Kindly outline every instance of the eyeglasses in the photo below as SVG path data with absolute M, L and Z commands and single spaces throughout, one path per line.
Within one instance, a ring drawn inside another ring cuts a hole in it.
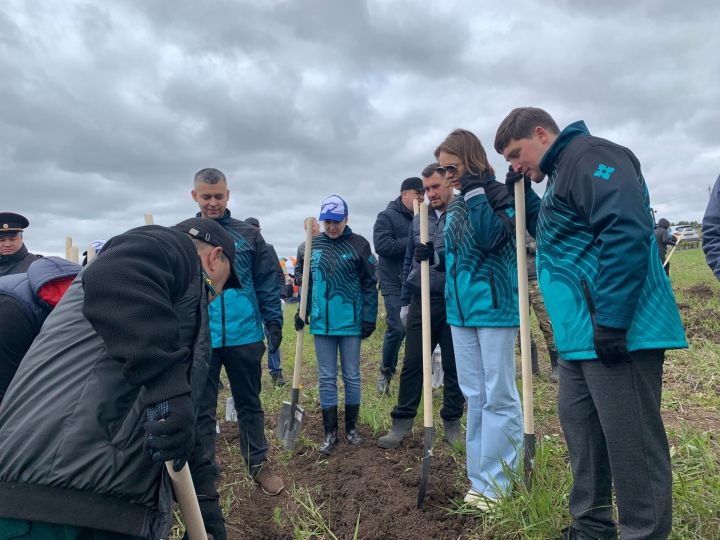
M 454 176 L 458 174 L 458 166 L 453 164 L 450 164 L 443 167 L 437 167 L 435 171 L 444 177 L 449 173 Z

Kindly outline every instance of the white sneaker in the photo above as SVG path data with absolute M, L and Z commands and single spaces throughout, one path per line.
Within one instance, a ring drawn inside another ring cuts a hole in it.
M 497 499 L 490 498 L 480 493 L 473 489 L 470 489 L 464 498 L 464 502 L 474 507 L 482 512 L 487 512 L 493 509 L 497 503 Z

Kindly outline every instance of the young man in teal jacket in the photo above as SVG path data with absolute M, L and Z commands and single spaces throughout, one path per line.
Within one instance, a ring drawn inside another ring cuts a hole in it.
M 618 538 L 612 515 L 612 489 L 614 485 L 622 540 L 667 538 L 672 524 L 672 478 L 669 448 L 660 412 L 664 350 L 688 347 L 670 283 L 663 270 L 654 236 L 648 191 L 637 159 L 629 149 L 591 135 L 581 120 L 560 131 L 554 120 L 542 109 L 522 108 L 513 110 L 498 128 L 494 148 L 506 158 L 511 168 L 506 180 L 509 188 L 524 177 L 539 183 L 548 175 L 548 185 L 541 201 L 525 179 L 527 230 L 537 241 L 537 274 L 555 334 L 560 360 L 559 414 L 569 452 L 574 481 L 570 496 L 571 526 L 564 530 L 562 538 Z
M 200 401 L 199 430 L 205 434 L 207 463 L 214 462 L 216 418 L 215 414 L 221 366 L 225 366 L 238 418 L 240 450 L 252 476 L 266 494 L 277 495 L 284 487 L 282 479 L 271 472 L 265 460 L 268 444 L 264 434 L 264 414 L 260 398 L 261 384 L 262 357 L 265 352 L 263 322 L 268 336 L 268 352 L 273 353 L 281 344 L 283 319 L 277 277 L 277 261 L 273 259 L 257 227 L 231 217 L 227 207 L 229 192 L 224 174 L 216 169 L 209 168 L 196 172 L 192 194 L 200 209 L 199 216 L 215 220 L 231 235 L 235 243 L 234 268 L 244 288 L 227 290 L 209 308 L 212 348 L 208 384 Z

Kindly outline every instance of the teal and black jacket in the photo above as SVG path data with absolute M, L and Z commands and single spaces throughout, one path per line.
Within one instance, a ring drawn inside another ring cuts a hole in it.
M 628 330 L 627 343 L 629 350 L 687 348 L 685 334 L 669 280 L 663 270 L 653 232 L 653 221 L 648 192 L 638 160 L 630 150 L 609 141 L 591 136 L 583 121 L 578 121 L 565 128 L 544 155 L 539 167 L 550 178 L 542 200 L 530 189 L 526 190 L 527 229 L 537 240 L 537 271 L 539 283 L 552 324 L 558 350 L 563 360 L 597 359 L 593 342 L 594 325 Z
M 232 218 L 229 210 L 226 210 L 224 216 L 217 220 L 234 239 L 236 251 L 234 266 L 243 288 L 224 290 L 222 295 L 209 305 L 211 335 L 213 348 L 244 345 L 264 340 L 263 322 L 276 321 L 282 325 L 283 317 L 279 294 L 277 273 L 278 261 L 274 260 L 258 229 L 242 221 Z
M 493 211 L 482 188 L 477 188 L 454 199 L 448 207 L 444 232 L 445 238 L 445 252 L 444 257 L 446 272 L 445 295 L 448 324 L 461 327 L 514 327 L 519 325 L 517 286 L 517 271 L 514 240 L 508 232 L 500 219 Z
M 378 304 L 378 294 L 375 274 L 376 260 L 366 239 L 352 232 L 350 227 L 346 226 L 341 236 L 333 240 L 324 233 L 317 237 L 313 238 L 310 267 L 309 301 L 310 333 L 318 335 L 348 336 L 361 334 L 362 322 L 376 323 Z M 297 265 L 302 268 L 304 261 L 300 258 Z

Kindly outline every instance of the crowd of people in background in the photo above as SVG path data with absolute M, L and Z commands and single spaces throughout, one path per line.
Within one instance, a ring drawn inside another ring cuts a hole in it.
M 668 537 L 672 519 L 670 452 L 660 412 L 664 351 L 688 346 L 670 283 L 666 249 L 676 243 L 664 218 L 655 223 L 640 163 L 629 149 L 592 135 L 581 120 L 561 130 L 546 111 L 528 107 L 513 110 L 498 128 L 493 148 L 511 165 L 502 182 L 497 180 L 482 142 L 470 130 L 454 129 L 434 150 L 434 161 L 400 183 L 399 195 L 378 214 L 373 230 L 374 254 L 367 239 L 351 231 L 348 201 L 335 193 L 321 200 L 308 261 L 302 243 L 295 258 L 280 259 L 263 237 L 258 218 L 235 219 L 228 210 L 229 181 L 220 169 L 206 168 L 194 174 L 191 194 L 199 213 L 173 227 L 145 226 L 114 236 L 85 268 L 62 259 L 29 254 L 21 234 L 30 222 L 18 213 L 0 213 L 0 528 L 18 530 L 17 538 L 98 533 L 97 538 L 162 538 L 172 523 L 170 488 L 162 464 L 171 460 L 178 471 L 188 462 L 207 531 L 217 540 L 227 538 L 217 488 L 216 419 L 221 367 L 226 372 L 239 426 L 238 448 L 251 478 L 270 497 L 284 491 L 284 480 L 270 468 L 261 391 L 262 357 L 267 350 L 270 379 L 278 388 L 285 385 L 280 356 L 285 303 L 307 294 L 307 317 L 294 316 L 294 327 L 313 335 L 324 435 L 317 450 L 331 457 L 342 440 L 337 426 L 342 411 L 345 444 L 360 445 L 358 424 L 362 399 L 361 345 L 376 329 L 379 290 L 383 297 L 386 326 L 374 392 L 386 397 L 398 378 L 397 402 L 391 413 L 392 428 L 376 442 L 381 449 L 395 450 L 411 432 L 422 394 L 422 335 L 420 265 L 428 262 L 431 347 L 440 346 L 444 381 L 441 415 L 446 443 L 465 446 L 469 486 L 464 501 L 482 512 L 492 512 L 499 499 L 512 495 L 512 470 L 520 465 L 523 441 L 523 413 L 516 383 L 515 350 L 519 324 L 514 195 L 517 182 L 525 192 L 529 295 L 548 353 L 551 380 L 559 383 L 559 414 L 574 479 L 568 502 L 573 519 L 561 538 L 618 538 L 618 523 L 624 539 Z M 703 243 L 709 265 L 720 279 L 720 177 L 703 221 Z M 413 205 L 428 201 L 429 241 L 422 243 Z M 549 182 L 541 199 L 530 186 L 547 178 Z M 537 342 L 532 342 L 533 372 L 540 373 Z M 338 390 L 338 363 L 344 387 L 342 406 Z M 309 281 L 302 283 L 303 266 L 309 265 Z

